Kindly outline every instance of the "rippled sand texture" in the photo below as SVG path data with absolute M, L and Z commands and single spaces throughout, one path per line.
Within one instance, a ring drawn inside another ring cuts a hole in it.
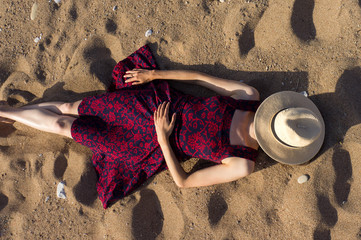
M 255 174 L 232 183 L 193 189 L 177 189 L 167 171 L 158 175 L 133 194 L 117 202 L 107 210 L 103 210 L 95 189 L 96 175 L 90 163 L 91 152 L 71 140 L 34 130 L 17 123 L 12 125 L 0 123 L 0 235 L 2 239 L 290 239 L 361 239 L 361 157 L 361 59 L 361 1 L 321 0 L 268 1 L 244 0 L 147 1 L 111 1 L 63 0 L 58 4 L 46 1 L 37 1 L 38 9 L 34 20 L 29 19 L 34 1 L 17 1 L 3 0 L 0 5 L 0 98 L 15 106 L 54 100 L 75 101 L 87 96 L 102 93 L 108 87 L 112 69 L 117 62 L 144 44 L 149 43 L 162 69 L 191 69 L 205 72 L 221 77 L 243 81 L 259 88 L 263 99 L 275 92 L 283 90 L 306 91 L 319 107 L 326 121 L 326 139 L 321 151 L 311 163 L 300 166 L 287 166 L 272 161 L 261 150 Z M 172 83 L 174 87 L 191 94 L 206 96 L 213 93 L 199 87 L 189 88 L 186 84 Z M 207 166 L 205 162 L 193 159 L 182 164 L 189 172 Z M 59 181 L 65 181 L 67 199 L 58 199 L 55 194 Z M 297 177 L 307 173 L 311 179 L 303 184 L 297 183 Z M 150 28 L 153 32 L 150 37 L 144 35 Z

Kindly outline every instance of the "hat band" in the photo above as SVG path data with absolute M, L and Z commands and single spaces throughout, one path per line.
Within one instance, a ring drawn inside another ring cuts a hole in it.
M 275 116 L 280 112 L 284 110 L 285 109 L 282 109 L 273 116 L 271 124 L 271 130 L 273 134 L 273 135 L 277 141 L 278 141 L 282 144 L 288 147 L 293 148 L 298 148 L 300 147 L 293 146 L 286 143 L 281 140 L 277 135 L 275 131 L 274 124 L 275 120 Z

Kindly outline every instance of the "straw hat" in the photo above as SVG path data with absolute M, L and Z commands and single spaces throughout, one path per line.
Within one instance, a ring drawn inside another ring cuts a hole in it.
M 306 162 L 315 156 L 320 149 L 324 140 L 325 132 L 325 125 L 320 112 L 314 103 L 309 99 L 300 93 L 289 91 L 283 91 L 272 95 L 265 99 L 258 109 L 255 115 L 255 131 L 258 143 L 266 154 L 277 161 L 287 164 L 301 164 Z

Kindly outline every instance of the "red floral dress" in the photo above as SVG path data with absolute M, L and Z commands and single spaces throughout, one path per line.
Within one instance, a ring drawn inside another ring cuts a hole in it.
M 144 46 L 117 64 L 113 72 L 112 90 L 104 94 L 83 99 L 78 109 L 80 117 L 74 121 L 71 130 L 75 141 L 90 148 L 93 152 L 92 162 L 98 176 L 97 189 L 100 199 L 105 209 L 112 202 L 127 195 L 155 174 L 167 168 L 162 152 L 158 143 L 154 124 L 153 113 L 159 104 L 165 101 L 171 102 L 170 109 L 170 117 L 174 112 L 178 113 L 176 123 L 170 139 L 172 147 L 176 155 L 182 158 L 189 157 L 203 158 L 218 163 L 223 159 L 230 156 L 238 156 L 254 161 L 257 155 L 257 150 L 242 146 L 233 146 L 229 144 L 229 130 L 233 114 L 236 109 L 248 111 L 255 111 L 259 105 L 259 101 L 242 101 L 220 96 L 204 98 L 189 96 L 170 88 L 167 82 L 157 80 L 144 85 L 133 86 L 129 83 L 125 83 L 123 76 L 127 70 L 135 68 L 156 69 L 157 65 L 148 46 Z

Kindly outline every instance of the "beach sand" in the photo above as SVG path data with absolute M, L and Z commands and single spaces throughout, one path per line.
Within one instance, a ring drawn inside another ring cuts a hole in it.
M 146 43 L 150 46 L 161 69 L 192 69 L 228 79 L 241 80 L 259 89 L 262 99 L 276 92 L 284 90 L 306 91 L 319 108 L 326 123 L 326 137 L 322 149 L 310 163 L 299 166 L 288 166 L 273 161 L 260 150 L 255 173 L 238 181 L 214 186 L 190 189 L 178 189 L 167 170 L 150 180 L 137 191 L 104 210 L 95 190 L 96 175 L 90 163 L 91 151 L 72 140 L 35 130 L 18 123 L 12 125 L 0 123 L 0 239 L 293 239 L 361 239 L 361 67 L 361 1 L 321 0 L 296 0 L 292 1 L 270 0 L 236 0 L 112 1 L 63 0 L 58 4 L 52 1 L 38 0 L 35 20 L 30 19 L 32 6 L 36 1 L 20 1 L 2 0 L 0 7 L 0 100 L 5 100 L 11 105 L 16 106 L 47 101 L 75 101 L 87 96 L 103 93 L 109 84 L 112 70 L 116 63 Z M 201 96 L 213 94 L 203 88 L 172 82 L 173 86 L 184 92 Z M 189 171 L 205 166 L 206 162 L 192 159 L 182 164 Z M 66 199 L 57 198 L 56 190 L 59 181 L 66 181 Z M 308 173 L 310 180 L 300 185 L 297 178 Z M 149 37 L 144 36 L 150 28 L 153 32 Z

